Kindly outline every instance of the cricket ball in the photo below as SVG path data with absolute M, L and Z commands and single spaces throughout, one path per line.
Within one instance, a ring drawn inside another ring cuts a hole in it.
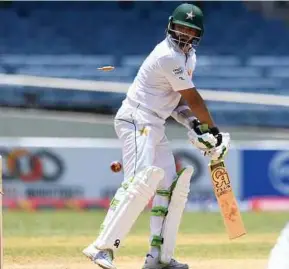
M 120 162 L 116 161 L 115 161 L 111 163 L 110 167 L 113 172 L 117 173 L 121 171 L 122 169 L 122 164 Z

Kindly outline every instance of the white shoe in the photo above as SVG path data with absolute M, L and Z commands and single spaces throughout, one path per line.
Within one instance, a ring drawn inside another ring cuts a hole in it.
M 148 254 L 146 257 L 145 263 L 142 268 L 143 269 L 189 269 L 189 267 L 187 264 L 183 264 L 176 261 L 177 260 L 171 259 L 171 260 L 169 264 L 164 264 L 160 263 L 158 258 L 154 258 L 151 254 Z
M 90 245 L 82 251 L 84 255 L 88 257 L 92 261 L 99 266 L 104 269 L 116 269 L 112 262 L 113 260 L 113 254 L 112 250 L 100 250 L 98 249 L 93 245 L 92 244 Z

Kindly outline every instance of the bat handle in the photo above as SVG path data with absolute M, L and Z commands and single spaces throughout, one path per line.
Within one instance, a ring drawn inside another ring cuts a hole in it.
M 225 160 L 222 159 L 218 160 L 210 160 L 210 164 L 209 162 L 210 165 L 215 165 L 224 161 Z

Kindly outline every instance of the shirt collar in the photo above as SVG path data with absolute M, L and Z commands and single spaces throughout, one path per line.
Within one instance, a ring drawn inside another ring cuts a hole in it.
M 182 55 L 186 55 L 185 54 L 179 47 L 172 39 L 170 35 L 168 34 L 166 38 L 167 42 L 169 45 L 171 47 L 176 51 L 182 54 Z M 189 56 L 195 51 L 194 48 L 191 48 L 188 53 L 188 57 Z

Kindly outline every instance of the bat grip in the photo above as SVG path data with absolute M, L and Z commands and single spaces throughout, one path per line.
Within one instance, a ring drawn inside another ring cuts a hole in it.
M 215 165 L 224 161 L 225 160 L 222 159 L 218 160 L 210 160 L 210 164 L 209 162 L 210 165 Z

